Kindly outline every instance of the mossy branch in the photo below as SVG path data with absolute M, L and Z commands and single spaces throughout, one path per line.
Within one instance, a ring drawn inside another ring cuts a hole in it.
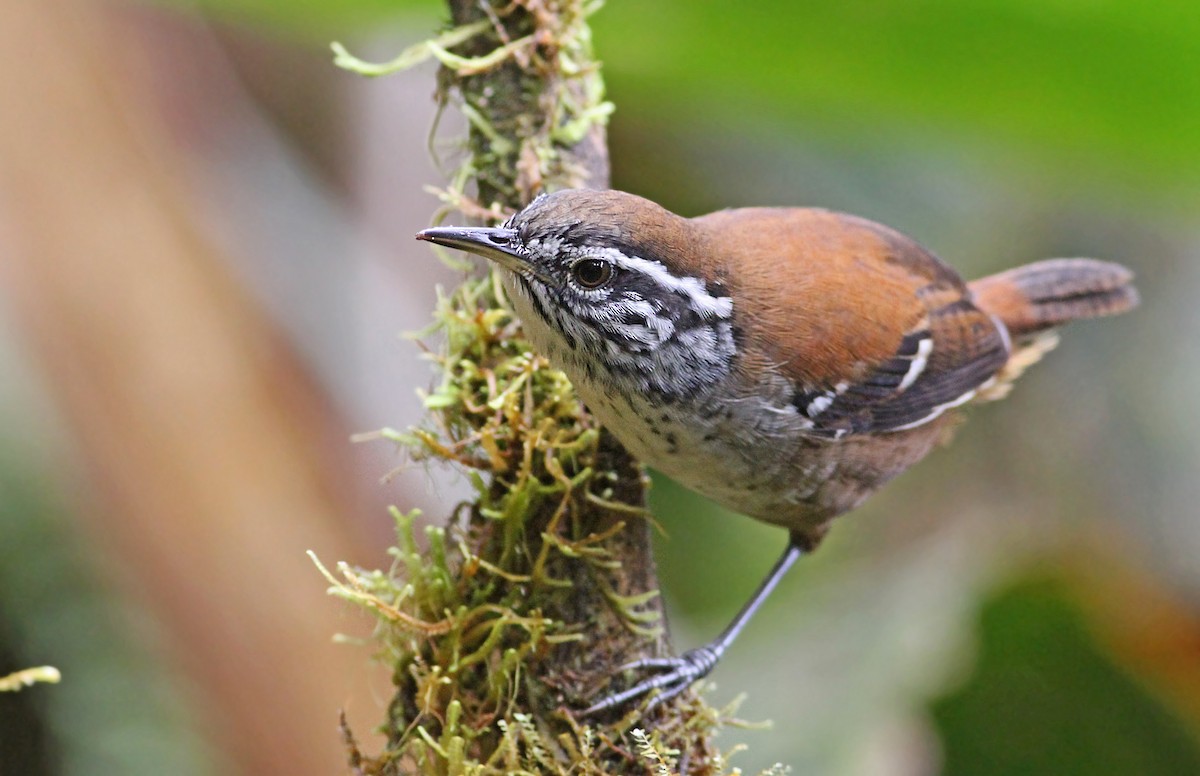
M 398 538 L 393 568 L 385 572 L 338 568 L 340 577 L 321 567 L 334 593 L 375 613 L 380 658 L 392 667 L 397 689 L 385 728 L 390 742 L 382 756 L 365 758 L 345 730 L 353 765 L 362 773 L 510 774 L 723 773 L 725 761 L 711 745 L 711 734 L 732 710 L 714 711 L 689 693 L 641 718 L 636 708 L 619 721 L 578 720 L 571 714 L 606 691 L 617 668 L 630 660 L 665 654 L 667 645 L 649 540 L 653 525 L 644 508 L 644 472 L 622 447 L 593 423 L 565 376 L 529 347 L 494 275 L 467 278 L 455 291 L 439 294 L 434 323 L 425 334 L 439 334 L 446 344 L 428 355 L 439 371 L 440 381 L 423 397 L 429 420 L 417 429 L 381 431 L 416 459 L 447 461 L 465 470 L 476 494 L 445 526 L 427 527 L 419 538 L 414 514 L 394 511 Z M 609 112 L 586 18 L 600 5 L 573 0 L 450 1 L 454 27 L 381 65 L 366 64 L 335 43 L 336 64 L 364 75 L 382 75 L 434 57 L 442 64 L 438 94 L 443 106 L 453 100 L 468 119 L 469 133 L 458 170 L 439 195 L 445 204 L 436 221 L 455 209 L 478 221 L 497 222 L 546 189 L 608 185 L 608 166 L 604 129 Z

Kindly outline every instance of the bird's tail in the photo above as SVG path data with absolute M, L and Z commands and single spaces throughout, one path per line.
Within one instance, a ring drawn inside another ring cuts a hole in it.
M 1132 283 L 1133 273 L 1122 265 L 1089 259 L 1050 259 L 1019 267 L 974 281 L 969 284 L 976 303 L 980 308 L 996 316 L 1005 324 L 1014 340 L 1019 340 L 1077 319 L 1114 315 L 1128 311 L 1138 304 L 1138 294 Z
M 1119 264 L 1089 259 L 1050 259 L 1019 267 L 974 281 L 969 284 L 976 306 L 998 318 L 1005 325 L 1012 340 L 1012 356 L 984 398 L 999 398 L 1006 394 L 1013 380 L 1058 343 L 1055 328 L 1073 320 L 1121 314 L 1135 307 L 1139 300 L 1131 271 Z

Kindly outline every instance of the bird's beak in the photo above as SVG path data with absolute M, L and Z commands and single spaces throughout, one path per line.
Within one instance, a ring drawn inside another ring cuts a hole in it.
M 525 275 L 530 274 L 533 269 L 518 250 L 519 238 L 516 230 L 499 227 L 438 227 L 426 229 L 416 234 L 416 239 L 476 254 L 495 262 L 513 272 Z

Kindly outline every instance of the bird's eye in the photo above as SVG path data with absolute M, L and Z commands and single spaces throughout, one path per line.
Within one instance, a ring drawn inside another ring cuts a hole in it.
M 612 263 L 598 259 L 584 259 L 574 263 L 571 267 L 572 276 L 577 283 L 587 289 L 593 289 L 598 288 L 606 283 L 611 279 L 613 272 Z

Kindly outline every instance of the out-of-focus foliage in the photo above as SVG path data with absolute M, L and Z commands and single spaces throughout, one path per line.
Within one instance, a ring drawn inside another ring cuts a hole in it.
M 768 1 L 750 4 L 657 2 L 614 2 L 596 21 L 596 33 L 613 88 L 636 100 L 657 99 L 697 120 L 726 121 L 759 110 L 768 121 L 800 121 L 862 138 L 883 131 L 943 136 L 959 132 L 1010 142 L 1020 153 L 1072 175 L 1153 185 L 1163 181 L 1191 182 L 1200 170 L 1200 18 L 1191 2 L 1172 0 L 1150 4 L 1016 0 L 884 0 L 843 3 Z
M 1061 581 L 1033 576 L 985 601 L 980 616 L 980 652 L 975 674 L 965 686 L 934 705 L 933 710 L 944 738 L 944 772 L 977 776 L 1020 774 L 1092 775 L 1104 773 L 1172 776 L 1200 772 L 1200 740 L 1148 688 L 1099 647 L 1085 617 Z
M 1197 607 L 1178 591 L 1196 591 L 1198 421 L 1187 410 L 1200 388 L 1195 342 L 1200 181 L 1200 19 L 1193 0 L 1130 3 L 1113 0 L 887 0 L 829 3 L 610 0 L 594 18 L 594 38 L 616 113 L 612 122 L 615 183 L 688 213 L 729 205 L 818 203 L 869 215 L 911 233 L 969 275 L 1053 254 L 1093 254 L 1135 267 L 1144 307 L 1124 318 L 1071 327 L 1059 350 L 1029 374 L 1006 402 L 975 412 L 950 453 L 941 451 L 838 526 L 819 554 L 798 567 L 713 676 L 717 703 L 745 690 L 744 717 L 774 719 L 773 731 L 746 731 L 750 750 L 736 762 L 751 771 L 782 759 L 804 774 L 1185 773 L 1198 771 L 1199 639 L 1181 624 Z M 264 102 L 295 89 L 291 127 L 319 126 L 332 114 L 349 131 L 327 142 L 360 165 L 347 179 L 415 148 L 398 148 L 399 127 L 423 122 L 411 101 L 371 112 L 336 92 L 352 80 L 339 73 L 315 89 L 291 65 L 326 58 L 333 38 L 375 56 L 428 36 L 447 14 L 437 0 L 153 0 L 158 7 L 197 9 L 239 40 Z M 701 499 L 664 485 L 652 501 L 669 534 L 660 568 L 679 649 L 702 643 L 725 622 L 783 545 L 779 531 L 718 512 Z M 1122 552 L 1080 560 L 1098 573 L 1065 592 L 1037 571 L 1026 581 L 1007 564 L 1024 553 L 1111 532 Z M 276 179 L 253 151 L 212 159 L 195 150 L 196 167 L 237 167 L 236 200 L 257 216 L 307 184 Z M 1136 618 L 1105 620 L 1079 598 L 1102 598 L 1129 613 L 1148 608 L 1149 589 L 1184 597 L 1152 628 Z M 85 683 L 68 658 L 20 645 L 14 667 L 52 661 L 64 668 L 64 683 L 15 697 L 63 696 Z M 435 181 L 411 173 L 358 196 L 394 216 L 396 197 Z M 5 521 L 0 549 L 33 564 L 47 539 Z M 320 322 L 332 348 L 355 349 L 343 330 L 315 317 L 338 291 L 330 281 L 299 306 Z M 291 243 L 288 267 L 324 261 L 342 278 L 345 257 Z M 403 345 L 375 354 L 379 360 L 412 359 L 413 386 L 432 380 Z M 388 260 L 411 273 L 424 256 L 407 247 L 410 231 Z M 173 88 L 210 75 L 180 66 L 157 73 Z M 434 91 L 427 71 L 404 96 L 421 101 Z M 279 186 L 270 199 L 249 197 L 267 177 Z M 304 155 L 317 132 L 287 139 Z M 56 724 L 55 731 L 94 731 L 89 724 Z M 199 747 L 186 738 L 168 764 Z M 164 743 L 153 723 L 139 733 Z M 303 280 L 277 271 L 275 282 Z M 57 579 L 49 564 L 38 578 Z
M 245 23 L 307 39 L 324 41 L 343 36 L 354 29 L 360 31 L 395 20 L 398 13 L 414 10 L 430 13 L 444 13 L 444 5 L 431 0 L 353 0 L 345 2 L 338 0 L 254 0 L 154 0 L 159 3 L 191 10 L 198 9 L 210 17 L 238 23 Z
M 218 770 L 219 754 L 206 749 L 185 707 L 177 701 L 182 688 L 168 676 L 152 651 L 157 644 L 153 626 L 121 606 L 96 584 L 87 540 L 72 526 L 60 506 L 50 503 L 44 482 L 27 462 L 17 463 L 14 451 L 2 449 L 0 453 L 0 654 L 0 674 L 12 667 L 53 662 L 64 678 L 59 684 L 32 686 L 19 693 L 0 693 L 0 773 L 152 773 L 201 774 Z
M 1150 4 L 1016 0 L 876 0 L 872 2 L 833 3 L 769 0 L 753 3 L 692 3 L 675 0 L 610 0 L 593 25 L 611 89 L 620 96 L 619 110 L 635 113 L 650 105 L 684 119 L 722 125 L 756 111 L 767 122 L 799 121 L 860 140 L 876 132 L 961 134 L 1011 143 L 1011 153 L 1054 170 L 1062 182 L 1133 185 L 1153 193 L 1165 184 L 1177 195 L 1200 171 L 1200 15 L 1189 0 L 1165 0 Z M 442 12 L 434 0 L 360 0 L 344 3 L 327 0 L 206 0 L 202 8 L 237 19 L 251 19 L 311 38 L 381 24 L 402 11 Z M 1192 202 L 1196 191 L 1183 189 Z

